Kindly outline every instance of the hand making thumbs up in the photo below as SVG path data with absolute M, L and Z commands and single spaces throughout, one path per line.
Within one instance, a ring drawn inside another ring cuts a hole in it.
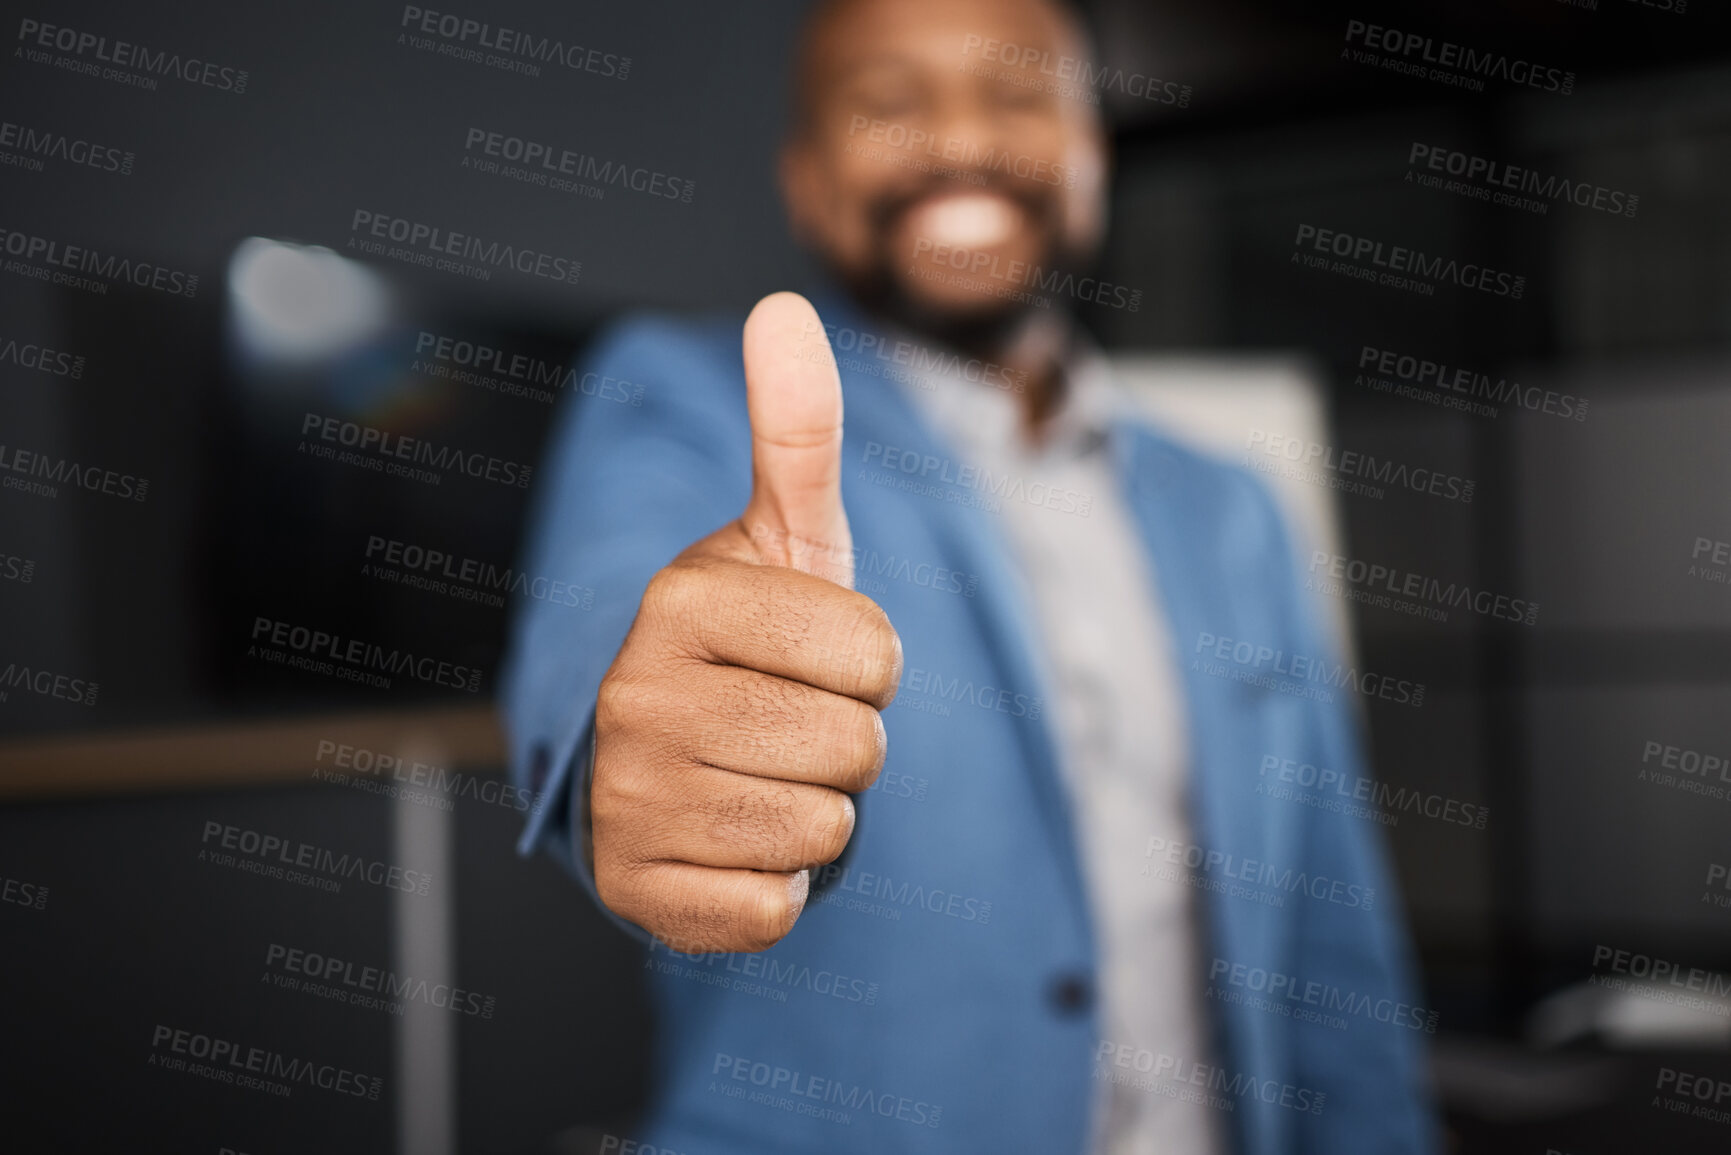
M 606 906 L 681 951 L 763 951 L 788 933 L 804 906 L 811 868 L 836 858 L 855 826 L 851 793 L 870 786 L 883 765 L 887 742 L 879 711 L 893 699 L 901 671 L 901 643 L 880 606 L 852 590 L 852 541 L 841 497 L 842 398 L 837 372 L 813 306 L 796 294 L 779 292 L 759 301 L 744 325 L 743 347 L 753 454 L 753 491 L 742 517 L 689 547 L 650 581 L 630 632 L 600 686 L 596 717 L 596 758 L 590 796 L 596 889 Z

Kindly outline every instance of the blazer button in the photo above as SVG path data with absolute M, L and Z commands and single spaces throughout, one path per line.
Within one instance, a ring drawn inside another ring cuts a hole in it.
M 1054 978 L 1048 988 L 1047 994 L 1052 1007 L 1059 1013 L 1065 1015 L 1079 1015 L 1090 1009 L 1093 999 L 1093 988 L 1087 977 L 1077 974 L 1063 974 Z

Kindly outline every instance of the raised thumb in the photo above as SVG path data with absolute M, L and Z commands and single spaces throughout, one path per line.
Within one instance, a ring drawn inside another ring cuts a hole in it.
M 779 291 L 759 301 L 744 324 L 743 351 L 753 455 L 753 492 L 742 519 L 762 562 L 792 567 L 852 587 L 853 567 L 851 536 L 841 497 L 843 405 L 839 376 L 825 332 L 813 306 L 799 294 Z

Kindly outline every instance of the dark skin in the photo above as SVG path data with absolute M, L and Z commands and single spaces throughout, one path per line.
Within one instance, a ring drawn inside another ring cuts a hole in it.
M 1106 142 L 1096 105 L 1045 90 L 1038 66 L 1017 66 L 1014 55 L 988 48 L 993 41 L 1055 59 L 1087 57 L 1086 42 L 1066 11 L 1044 0 L 836 0 L 819 8 L 804 32 L 796 77 L 798 114 L 780 157 L 780 183 L 793 230 L 873 312 L 1026 375 L 1027 388 L 1020 393 L 1027 435 L 1035 443 L 1063 396 L 1062 360 L 1072 339 L 1071 323 L 1059 312 L 1005 298 L 1016 281 L 944 263 L 940 243 L 967 254 L 968 263 L 999 270 L 1083 262 L 1097 250 L 1105 225 Z
M 789 934 L 805 907 L 812 869 L 839 856 L 854 832 L 853 794 L 870 786 L 883 767 L 888 741 L 880 712 L 895 696 L 903 665 L 900 639 L 881 606 L 852 589 L 852 535 L 841 497 L 843 401 L 838 373 L 826 342 L 813 354 L 820 319 L 807 301 L 789 292 L 760 300 L 744 327 L 742 354 L 752 441 L 752 495 L 742 515 L 691 545 L 650 581 L 628 635 L 599 687 L 585 841 L 598 895 L 609 908 L 681 951 L 760 951 Z M 1072 331 L 1061 313 L 1014 300 L 991 264 L 1052 267 L 1090 254 L 1104 227 L 1104 143 L 1093 106 L 1004 81 L 998 64 L 976 72 L 988 38 L 1079 58 L 1082 42 L 1060 11 L 1039 0 L 839 0 L 818 11 L 801 54 L 802 117 L 782 156 L 781 178 L 794 228 L 870 309 L 917 332 L 1027 375 L 1022 408 L 1033 440 L 1063 393 L 1060 368 Z M 903 147 L 915 131 L 936 153 Z M 961 274 L 939 254 L 964 251 Z

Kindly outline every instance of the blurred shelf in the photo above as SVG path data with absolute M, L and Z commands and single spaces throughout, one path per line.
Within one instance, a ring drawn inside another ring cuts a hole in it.
M 232 787 L 308 780 L 321 741 L 395 755 L 408 751 L 446 766 L 497 771 L 506 761 L 506 745 L 494 707 L 489 703 L 479 706 L 439 707 L 391 712 L 347 713 L 122 732 L 97 736 L 71 736 L 0 742 L 0 802 Z

